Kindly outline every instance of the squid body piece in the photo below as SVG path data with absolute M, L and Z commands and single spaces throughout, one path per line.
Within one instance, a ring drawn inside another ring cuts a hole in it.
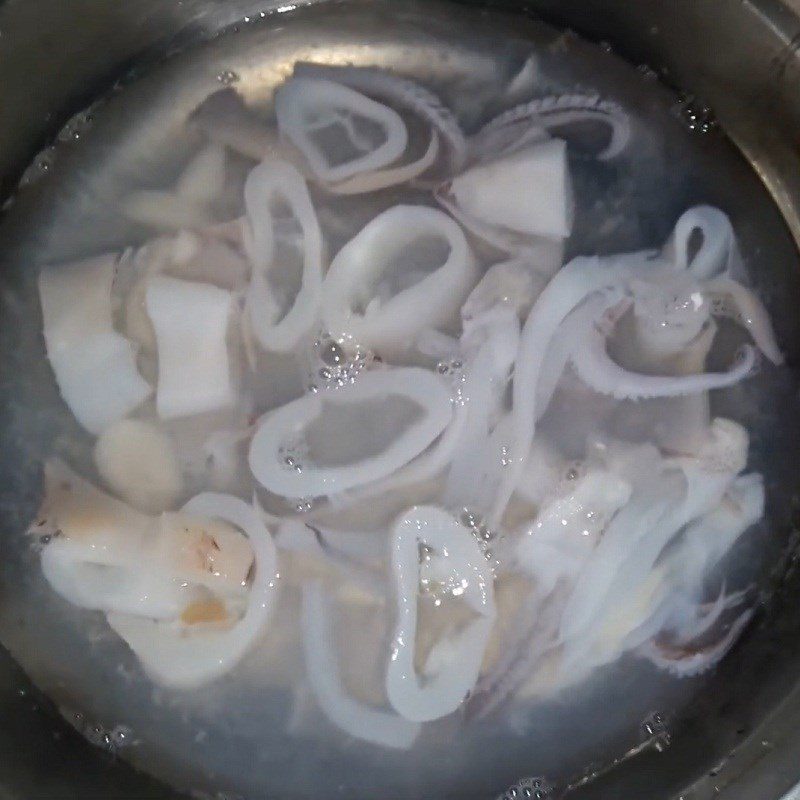
M 322 258 L 323 240 L 317 218 L 302 175 L 291 164 L 271 157 L 250 172 L 245 185 L 245 203 L 247 214 L 245 245 L 254 267 L 247 298 L 249 322 L 258 341 L 265 349 L 280 352 L 291 350 L 312 326 L 317 317 L 322 279 Z M 289 244 L 300 252 L 296 275 L 283 275 L 286 265 L 279 249 L 278 234 L 281 221 L 285 221 L 285 208 L 289 211 L 294 228 L 300 232 Z
M 418 506 L 411 509 L 396 522 L 390 547 L 397 602 L 397 616 L 387 677 L 387 693 L 391 704 L 398 713 L 409 720 L 421 722 L 439 718 L 456 710 L 477 681 L 484 653 L 496 614 L 494 598 L 494 577 L 489 564 L 475 537 L 450 514 L 434 506 Z M 462 599 L 474 614 L 474 618 L 447 640 L 434 645 L 420 676 L 414 664 L 417 630 L 418 600 L 421 579 L 439 582 L 455 597 Z M 428 561 L 420 564 L 420 546 L 426 546 L 433 552 Z
M 156 402 L 159 417 L 169 419 L 229 407 L 235 404 L 237 395 L 233 381 L 227 339 L 234 303 L 232 294 L 209 284 L 190 282 L 158 275 L 149 281 L 146 293 L 146 307 L 156 335 L 158 354 L 158 382 Z
M 524 530 L 516 548 L 516 565 L 538 579 L 538 592 L 545 594 L 551 593 L 560 577 L 574 579 L 594 549 L 601 534 L 616 512 L 626 504 L 631 496 L 632 488 L 629 482 L 605 469 L 593 469 L 576 481 L 567 493 L 556 497 L 541 509 L 531 525 Z
M 152 389 L 137 370 L 134 348 L 128 340 L 114 330 L 112 320 L 111 290 L 118 260 L 116 255 L 108 254 L 77 263 L 43 268 L 39 276 L 39 290 L 43 316 L 46 349 L 61 395 L 78 421 L 91 433 L 98 434 L 108 425 L 126 416 L 152 394 Z
M 277 556 L 273 540 L 256 508 L 233 496 L 205 492 L 193 498 L 181 509 L 184 513 L 214 519 L 221 519 L 247 534 L 254 556 L 254 576 L 247 592 L 246 609 L 237 621 L 221 620 L 215 625 L 194 625 L 184 616 L 181 620 L 159 621 L 123 614 L 108 614 L 107 618 L 110 625 L 127 643 L 139 659 L 147 673 L 160 684 L 179 689 L 192 689 L 212 681 L 233 669 L 265 632 L 276 596 Z
M 280 131 L 302 152 L 315 176 L 325 182 L 335 182 L 350 178 L 359 173 L 383 168 L 400 158 L 406 149 L 408 138 L 406 126 L 397 112 L 347 87 L 326 79 L 302 78 L 291 78 L 276 91 L 275 108 Z
M 564 239 L 572 232 L 573 205 L 565 141 L 553 139 L 513 153 L 497 160 L 480 163 L 450 181 L 448 194 L 456 206 L 469 216 L 488 224 L 502 227 L 519 233 L 551 239 Z
M 337 390 L 309 395 L 287 404 L 265 416 L 253 438 L 249 453 L 250 468 L 258 481 L 272 492 L 289 498 L 331 495 L 387 477 L 425 450 L 447 426 L 452 416 L 450 394 L 443 380 L 427 370 L 415 368 L 397 368 L 366 373 L 354 383 Z
M 474 259 L 461 228 L 445 214 L 437 210 L 420 206 L 399 205 L 387 210 L 373 220 L 342 248 L 333 261 L 323 283 L 322 320 L 328 331 L 336 337 L 343 337 L 383 355 L 402 353 L 412 346 L 418 334 L 426 328 L 435 328 L 455 318 L 462 303 L 478 278 Z

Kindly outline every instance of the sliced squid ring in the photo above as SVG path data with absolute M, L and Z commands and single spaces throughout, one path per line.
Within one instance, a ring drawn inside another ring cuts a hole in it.
M 323 284 L 322 321 L 328 332 L 338 338 L 342 337 L 382 355 L 402 353 L 412 347 L 418 333 L 426 328 L 436 328 L 454 318 L 477 278 L 475 261 L 462 231 L 456 223 L 440 211 L 422 206 L 399 205 L 389 209 L 374 219 L 341 249 L 332 262 Z M 393 291 L 391 281 L 408 277 L 411 266 L 423 274 L 409 286 Z M 424 250 L 401 271 L 387 267 L 401 266 L 403 258 L 414 258 L 414 243 L 419 243 Z M 388 285 L 388 299 L 381 301 L 376 292 L 380 288 L 381 280 Z
M 356 738 L 386 747 L 398 749 L 409 749 L 421 730 L 419 723 L 411 722 L 391 711 L 372 708 L 347 695 L 341 681 L 336 661 L 332 614 L 329 600 L 321 583 L 315 580 L 303 587 L 302 615 L 303 641 L 308 679 L 317 702 L 331 722 L 346 733 Z
M 496 612 L 494 600 L 494 578 L 489 564 L 477 541 L 468 530 L 447 512 L 432 506 L 416 506 L 399 518 L 394 528 L 391 555 L 397 602 L 397 616 L 386 680 L 387 692 L 391 704 L 400 715 L 411 721 L 422 722 L 440 718 L 456 710 L 476 683 Z M 419 545 L 427 545 L 437 553 L 431 557 L 457 588 L 456 592 L 477 616 L 451 638 L 452 655 L 443 655 L 434 649 L 427 662 L 436 661 L 434 673 L 422 681 L 414 666 L 420 574 Z
M 160 684 L 179 689 L 192 689 L 215 680 L 233 669 L 252 648 L 267 626 L 276 595 L 277 555 L 273 540 L 256 508 L 233 496 L 213 493 L 203 493 L 190 500 L 182 509 L 184 513 L 221 519 L 237 527 L 248 535 L 255 557 L 253 581 L 247 593 L 247 607 L 242 617 L 232 627 L 222 630 L 208 629 L 193 631 L 180 623 L 156 621 L 126 614 L 111 613 L 106 616 L 112 629 L 123 638 L 138 658 L 149 675 Z
M 412 162 L 361 174 L 337 183 L 325 185 L 326 192 L 336 195 L 350 195 L 370 192 L 409 182 L 426 171 L 435 163 L 440 149 L 438 133 L 434 130 L 431 134 L 430 141 L 426 150 L 419 158 Z
M 294 75 L 298 77 L 330 79 L 371 96 L 376 97 L 408 110 L 427 122 L 440 137 L 446 148 L 450 174 L 455 174 L 461 169 L 466 159 L 467 142 L 455 117 L 436 95 L 414 82 L 375 68 L 344 65 L 324 65 L 305 62 L 295 64 Z
M 350 178 L 360 173 L 383 168 L 400 158 L 406 150 L 408 136 L 406 127 L 400 116 L 392 109 L 350 88 L 326 79 L 292 77 L 278 89 L 275 96 L 275 109 L 280 130 L 303 154 L 315 176 L 325 183 L 333 183 Z M 328 157 L 312 135 L 316 132 L 332 131 L 337 127 L 342 130 L 349 146 L 357 154 L 346 160 L 342 161 Z M 382 133 L 381 141 L 373 142 L 363 128 L 372 128 L 373 140 L 376 127 Z M 362 120 L 361 131 L 356 123 L 357 118 Z
M 249 452 L 249 464 L 254 477 L 271 492 L 286 497 L 329 496 L 385 478 L 423 452 L 447 426 L 453 414 L 450 395 L 444 382 L 435 374 L 420 368 L 396 368 L 365 373 L 356 382 L 335 391 L 311 394 L 289 403 L 266 415 L 254 435 Z M 387 401 L 393 397 L 403 398 L 422 410 L 422 417 L 409 422 L 402 434 L 391 442 L 380 452 L 354 462 L 317 465 L 303 455 L 305 431 L 319 418 L 323 418 L 326 406 L 334 413 L 337 407 L 368 405 Z
M 246 229 L 245 246 L 254 266 L 247 298 L 247 309 L 249 322 L 258 341 L 267 350 L 285 352 L 293 348 L 302 336 L 309 331 L 317 317 L 322 279 L 323 239 L 315 211 L 302 176 L 292 165 L 278 159 L 268 158 L 250 172 L 245 185 L 245 202 L 248 224 Z M 282 308 L 275 297 L 275 288 L 269 283 L 270 272 L 275 268 L 276 222 L 273 211 L 273 203 L 286 203 L 300 228 L 302 236 L 302 272 L 297 293 L 289 302 L 288 308 Z

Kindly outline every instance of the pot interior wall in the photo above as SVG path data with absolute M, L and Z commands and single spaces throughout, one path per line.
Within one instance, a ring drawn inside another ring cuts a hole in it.
M 491 3 L 491 13 L 537 15 L 556 25 L 569 27 L 593 41 L 607 41 L 625 60 L 650 67 L 669 85 L 711 107 L 724 128 L 765 183 L 795 240 L 800 240 L 800 98 L 795 90 L 800 81 L 800 20 L 789 5 L 769 0 L 742 4 L 736 0 L 638 0 L 541 0 L 527 3 Z M 717 674 L 711 687 L 675 725 L 679 732 L 667 753 L 646 753 L 569 795 L 576 798 L 668 798 L 694 783 L 682 797 L 773 800 L 795 781 L 790 754 L 800 752 L 798 736 L 785 721 L 800 712 L 795 684 L 800 662 L 800 619 L 793 604 L 800 586 L 793 553 L 800 538 L 800 508 L 787 503 L 784 512 L 773 520 L 775 540 L 787 545 L 782 562 L 775 570 L 774 589 L 759 620 Z M 10 194 L 25 167 L 71 115 L 110 89 L 118 80 L 186 46 L 203 39 L 249 15 L 273 11 L 270 3 L 142 0 L 131 3 L 83 0 L 42 0 L 37 2 L 0 4 L 0 71 L 4 76 L 4 99 L 0 107 L 0 175 L 4 194 Z M 178 796 L 100 750 L 91 750 L 73 728 L 54 716 L 5 653 L 0 660 L 0 705 L 4 722 L 0 732 L 0 796 L 30 800 L 39 797 L 173 798 Z M 31 465 L 21 470 L 11 450 L 0 459 L 0 507 L 31 502 Z M 793 313 L 796 297 L 777 298 L 778 328 L 793 367 L 800 352 L 800 319 Z M 430 4 L 432 14 L 467 13 L 455 5 Z M 783 226 L 776 213 L 750 222 L 755 226 Z M 8 529 L 19 526 L 21 517 L 3 521 Z M 14 345 L 9 339 L 0 343 L 0 354 Z

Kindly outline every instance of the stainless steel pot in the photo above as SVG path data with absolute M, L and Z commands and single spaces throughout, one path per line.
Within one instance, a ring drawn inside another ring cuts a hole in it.
M 493 12 L 537 15 L 554 24 L 569 27 L 593 41 L 607 41 L 618 53 L 635 64 L 646 64 L 670 85 L 709 104 L 725 130 L 765 183 L 795 240 L 800 243 L 800 0 L 528 0 L 524 2 L 489 0 L 484 5 Z M 790 546 L 775 573 L 774 593 L 761 620 L 721 668 L 710 689 L 683 720 L 673 746 L 665 753 L 644 753 L 576 791 L 569 797 L 638 800 L 723 798 L 727 800 L 778 800 L 800 779 L 800 623 L 796 600 L 800 579 L 796 564 L 800 531 L 800 507 L 780 533 Z M 0 173 L 3 194 L 9 194 L 32 157 L 71 115 L 113 85 L 132 65 L 145 66 L 248 15 L 277 9 L 275 0 L 24 0 L 5 0 L 0 5 Z M 7 655 L 0 654 L 0 797 L 18 800 L 40 798 L 171 798 L 179 796 L 93 748 L 51 713 Z M 0 507 L 7 509 L 20 489 L 18 468 L 5 453 L 0 459 Z M 789 352 L 800 353 L 800 327 L 795 319 L 784 321 L 784 330 L 795 333 Z M 10 535 L 16 521 L 10 516 L 0 522 Z M 446 12 L 457 16 L 463 10 L 454 2 Z

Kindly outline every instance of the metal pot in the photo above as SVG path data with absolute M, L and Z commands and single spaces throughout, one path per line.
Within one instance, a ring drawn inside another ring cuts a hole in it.
M 671 86 L 710 105 L 724 129 L 769 190 L 796 243 L 800 238 L 800 0 L 557 0 L 497 1 L 484 3 L 492 12 L 538 16 L 556 25 L 569 27 L 591 40 L 609 42 L 616 52 L 635 64 L 646 64 Z M 665 753 L 646 752 L 569 794 L 576 798 L 662 798 L 746 800 L 779 800 L 800 778 L 800 664 L 800 623 L 795 600 L 800 584 L 795 555 L 800 536 L 800 510 L 788 509 L 779 538 L 788 544 L 773 580 L 773 591 L 761 619 L 719 671 L 709 689 L 684 718 L 671 748 Z M 9 195 L 26 166 L 71 115 L 108 89 L 133 66 L 146 66 L 249 15 L 279 10 L 276 0 L 131 0 L 122 3 L 111 0 L 6 0 L 0 4 L 0 176 L 3 196 Z M 178 794 L 92 748 L 39 697 L 7 654 L 0 653 L 0 796 L 14 800 L 41 798 L 178 798 Z M 22 514 L 10 513 L 32 489 L 31 471 L 13 462 L 13 448 L 0 459 L 0 502 L 2 535 L 18 535 Z M 790 335 L 789 354 L 800 353 L 800 328 L 792 318 L 780 323 Z M 462 15 L 463 7 L 436 7 L 438 14 Z

